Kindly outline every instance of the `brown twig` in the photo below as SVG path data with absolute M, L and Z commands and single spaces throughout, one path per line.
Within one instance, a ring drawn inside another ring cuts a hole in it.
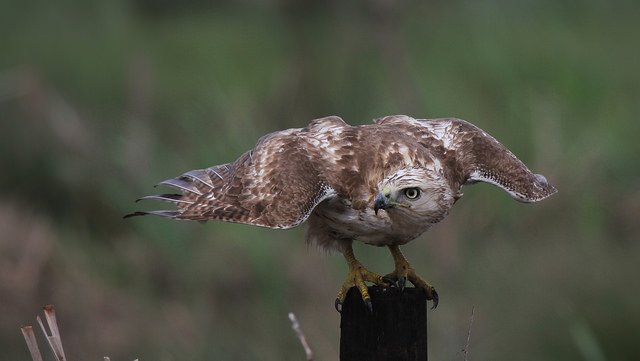
M 305 351 L 307 361 L 313 361 L 313 355 L 311 350 L 306 340 L 306 338 L 294 313 L 290 312 L 288 315 L 290 321 L 291 321 L 293 330 L 296 334 Z

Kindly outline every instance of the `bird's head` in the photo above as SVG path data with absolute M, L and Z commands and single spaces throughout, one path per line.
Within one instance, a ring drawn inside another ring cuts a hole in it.
M 423 168 L 413 167 L 400 169 L 384 179 L 379 183 L 377 191 L 374 197 L 373 208 L 376 215 L 382 210 L 386 211 L 390 217 L 397 215 L 410 219 L 417 222 L 424 221 L 438 221 L 444 217 L 455 201 L 455 197 L 443 177 L 436 176 L 440 173 Z

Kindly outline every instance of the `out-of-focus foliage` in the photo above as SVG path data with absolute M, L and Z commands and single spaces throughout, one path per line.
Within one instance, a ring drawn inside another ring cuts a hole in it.
M 442 303 L 429 315 L 430 355 L 437 360 L 461 359 L 472 305 L 477 307 L 472 330 L 470 356 L 478 360 L 640 360 L 636 337 L 640 332 L 640 290 L 637 279 L 640 256 L 640 130 L 639 3 L 634 1 L 438 1 L 434 2 L 370 1 L 154 1 L 150 0 L 34 1 L 4 0 L 0 6 L 0 360 L 29 359 L 18 327 L 32 322 L 41 305 L 52 303 L 57 307 L 65 348 L 70 359 L 96 360 L 105 355 L 118 360 L 301 360 L 304 355 L 288 324 L 287 312 L 295 311 L 319 360 L 338 359 L 339 319 L 332 302 L 346 271 L 342 258 L 304 245 L 304 230 L 276 231 L 218 223 L 199 224 L 150 218 L 123 220 L 122 215 L 137 208 L 131 201 L 153 191 L 152 184 L 185 171 L 233 160 L 269 131 L 306 125 L 313 118 L 337 113 L 353 125 L 384 115 L 403 113 L 421 117 L 456 116 L 473 121 L 507 145 L 534 170 L 543 174 L 560 189 L 557 195 L 539 204 L 523 206 L 489 185 L 470 186 L 447 220 L 404 248 L 417 270 L 438 287 Z M 357 245 L 356 252 L 375 272 L 389 272 L 392 262 L 386 250 Z

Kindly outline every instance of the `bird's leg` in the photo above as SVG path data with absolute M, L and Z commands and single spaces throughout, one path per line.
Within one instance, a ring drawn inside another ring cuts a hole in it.
M 418 276 L 413 268 L 406 259 L 400 250 L 399 246 L 388 246 L 388 247 L 393 257 L 395 265 L 395 271 L 383 277 L 386 280 L 394 281 L 397 286 L 402 290 L 405 286 L 407 278 L 414 286 L 425 289 L 427 296 L 427 300 L 433 300 L 433 308 L 437 307 L 439 299 L 438 294 L 433 286 Z
M 335 305 L 337 311 L 341 312 L 342 308 L 347 292 L 351 287 L 356 286 L 359 290 L 363 300 L 370 311 L 372 311 L 372 305 L 371 298 L 369 294 L 367 286 L 364 282 L 370 282 L 379 285 L 385 285 L 385 282 L 381 276 L 365 268 L 354 256 L 352 246 L 348 244 L 348 247 L 342 252 L 348 263 L 349 271 L 346 279 L 338 293 Z

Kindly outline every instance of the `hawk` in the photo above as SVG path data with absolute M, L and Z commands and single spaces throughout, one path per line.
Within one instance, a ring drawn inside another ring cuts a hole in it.
M 527 203 L 541 201 L 557 191 L 542 175 L 533 173 L 513 153 L 486 132 L 466 121 L 454 118 L 432 119 L 416 119 L 401 114 L 375 120 L 373 124 L 351 126 L 335 115 L 314 120 L 306 127 L 273 132 L 260 138 L 255 147 L 242 155 L 234 162 L 191 171 L 158 183 L 180 191 L 175 193 L 148 196 L 141 198 L 174 203 L 177 209 L 135 212 L 126 216 L 154 215 L 175 219 L 204 221 L 215 220 L 247 224 L 276 229 L 288 229 L 307 222 L 307 241 L 328 249 L 340 251 L 346 259 L 349 269 L 347 277 L 337 296 L 336 308 L 340 311 L 348 289 L 356 285 L 368 309 L 372 307 L 366 283 L 404 288 L 407 281 L 426 290 L 427 299 L 433 301 L 433 309 L 438 305 L 438 295 L 434 287 L 417 275 L 399 248 L 417 237 L 447 216 L 452 206 L 460 199 L 462 186 L 479 182 L 486 182 L 500 187 L 515 199 Z M 395 264 L 395 270 L 384 276 L 369 271 L 354 256 L 352 243 L 357 240 L 371 245 L 388 247 Z

